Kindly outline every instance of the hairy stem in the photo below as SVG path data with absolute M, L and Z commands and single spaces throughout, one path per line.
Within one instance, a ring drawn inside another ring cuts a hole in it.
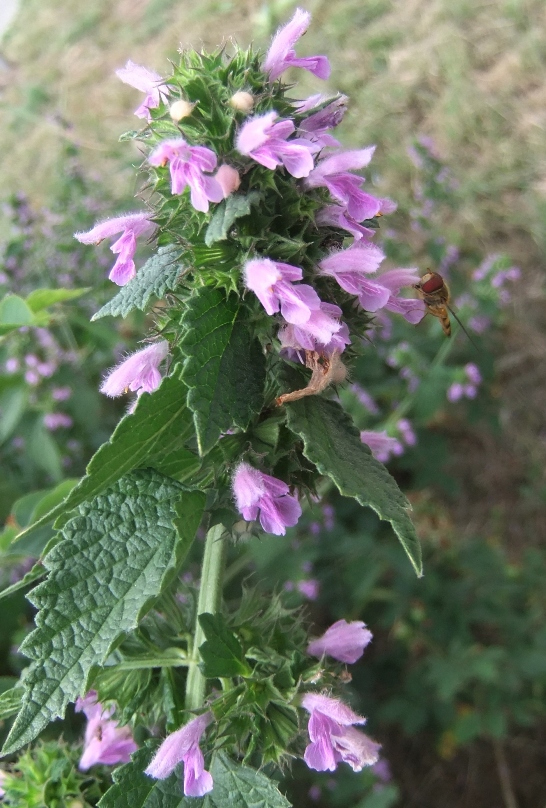
M 206 680 L 199 668 L 200 659 L 199 648 L 206 639 L 198 619 L 200 614 L 207 613 L 214 614 L 218 612 L 221 601 L 223 572 L 225 555 L 226 543 L 222 537 L 225 530 L 224 526 L 220 524 L 212 527 L 207 534 L 204 553 L 193 648 L 188 671 L 185 706 L 189 710 L 194 710 L 203 706 L 204 701 Z

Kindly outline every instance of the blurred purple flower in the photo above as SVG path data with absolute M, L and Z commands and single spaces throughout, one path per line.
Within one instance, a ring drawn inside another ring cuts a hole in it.
M 267 532 L 276 535 L 285 535 L 287 527 L 291 527 L 295 525 L 301 515 L 302 509 L 296 497 L 289 494 L 289 486 L 283 482 L 254 468 L 245 462 L 241 462 L 236 468 L 232 482 L 234 495 L 237 507 L 245 520 L 254 521 L 259 516 L 261 526 Z
M 243 125 L 237 137 L 236 148 L 243 155 L 248 156 L 267 168 L 273 170 L 280 165 L 284 166 L 289 174 L 297 178 L 307 177 L 313 169 L 314 164 L 313 155 L 320 149 L 319 145 L 304 138 L 296 138 L 287 142 L 288 137 L 294 132 L 295 128 L 293 121 L 286 119 L 282 119 L 274 123 L 277 113 L 272 111 L 263 115 L 252 118 Z
M 109 373 L 100 387 L 100 391 L 109 397 L 117 397 L 128 391 L 135 391 L 139 395 L 144 392 L 150 393 L 158 387 L 162 378 L 161 374 L 158 368 L 169 352 L 169 343 L 165 340 L 161 340 L 131 355 Z
M 353 664 L 362 656 L 365 648 L 372 639 L 372 633 L 366 628 L 366 624 L 361 621 L 354 621 L 348 622 L 342 619 L 330 626 L 322 636 L 310 643 L 307 648 L 307 653 L 319 658 L 324 655 L 328 655 L 344 663 Z
M 133 62 L 129 59 L 124 67 L 114 71 L 121 81 L 141 91 L 146 93 L 146 97 L 140 106 L 136 109 L 134 114 L 140 118 L 145 118 L 149 121 L 151 120 L 150 109 L 157 108 L 160 104 L 162 94 L 168 95 L 168 87 L 162 83 L 162 79 L 159 74 Z
M 290 21 L 283 27 L 278 30 L 273 39 L 262 66 L 264 71 L 269 74 L 270 81 L 275 81 L 288 67 L 300 67 L 309 71 L 321 79 L 327 79 L 330 74 L 330 66 L 326 56 L 314 56 L 298 58 L 292 47 L 307 30 L 311 21 L 310 13 L 298 8 Z
M 341 701 L 320 694 L 306 693 L 302 700 L 302 705 L 310 714 L 308 729 L 311 742 L 305 749 L 304 759 L 309 768 L 319 771 L 334 771 L 339 762 L 346 762 L 356 771 L 361 771 L 364 766 L 370 766 L 377 762 L 380 746 L 354 727 L 355 724 L 364 724 L 366 719 L 356 714 Z
M 5 368 L 7 373 L 12 374 L 18 371 L 20 366 L 19 360 L 15 357 L 11 357 L 6 360 L 5 364 Z
M 398 420 L 397 427 L 403 440 L 408 446 L 414 446 L 417 442 L 417 438 L 412 426 L 409 420 L 404 418 Z
M 72 418 L 63 413 L 48 413 L 44 415 L 43 422 L 45 427 L 50 431 L 54 431 L 60 428 L 68 428 L 72 426 L 73 422 Z
M 96 244 L 121 232 L 121 236 L 110 248 L 113 253 L 119 255 L 109 274 L 109 279 L 118 285 L 123 286 L 136 275 L 136 268 L 133 260 L 136 248 L 136 237 L 141 236 L 150 236 L 156 226 L 150 221 L 149 214 L 144 212 L 138 212 L 110 219 L 96 225 L 89 231 L 74 234 L 75 238 L 83 244 Z
M 201 146 L 191 146 L 180 136 L 179 138 L 163 140 L 150 155 L 148 159 L 149 163 L 154 166 L 164 166 L 169 163 L 171 182 L 171 193 L 180 195 L 189 185 L 191 204 L 197 211 L 208 212 L 210 202 L 218 203 L 224 199 L 224 193 L 221 185 L 215 178 L 206 174 L 215 171 L 217 164 L 217 156 L 212 150 Z
M 367 409 L 370 414 L 377 415 L 381 412 L 378 406 L 371 395 L 364 390 L 360 385 L 355 383 L 350 386 L 351 392 L 356 396 L 361 404 Z
M 305 597 L 310 600 L 315 600 L 318 598 L 320 590 L 320 582 L 316 579 L 305 579 L 298 581 L 296 586 L 297 590 Z
M 475 385 L 479 385 L 482 381 L 482 377 L 479 369 L 475 363 L 467 363 L 464 369 L 467 377 L 469 381 Z
M 110 719 L 114 711 L 114 706 L 105 709 L 97 700 L 97 695 L 95 691 L 91 691 L 83 698 L 77 698 L 75 708 L 76 712 L 83 711 L 88 720 L 84 738 L 84 745 L 83 752 L 79 765 L 79 770 L 86 771 L 92 766 L 99 764 L 110 765 L 129 762 L 131 754 L 139 748 L 133 739 L 129 726 L 119 727 L 117 721 Z
M 361 441 L 369 447 L 374 457 L 381 462 L 386 463 L 390 458 L 391 454 L 397 456 L 403 454 L 404 448 L 400 441 L 395 438 L 388 436 L 385 431 L 380 432 L 369 430 L 365 430 L 360 433 Z
M 213 790 L 213 779 L 211 775 L 204 767 L 204 757 L 199 745 L 200 739 L 208 725 L 212 722 L 212 713 L 208 712 L 191 720 L 183 727 L 167 736 L 157 751 L 151 762 L 145 771 L 147 775 L 156 779 L 166 779 L 181 761 L 184 765 L 184 781 L 183 788 L 185 796 L 194 797 L 201 797 Z
M 72 389 L 67 386 L 62 387 L 56 387 L 52 388 L 51 393 L 53 400 L 58 401 L 66 401 L 71 397 L 72 393 Z
M 464 395 L 464 388 L 462 384 L 458 382 L 453 382 L 450 386 L 447 391 L 447 399 L 453 403 L 459 401 Z

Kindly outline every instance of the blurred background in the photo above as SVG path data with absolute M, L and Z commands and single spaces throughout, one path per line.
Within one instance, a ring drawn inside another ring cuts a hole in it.
M 298 47 L 299 54 L 327 54 L 334 68 L 327 86 L 300 70 L 295 97 L 337 90 L 350 96 L 350 108 L 338 132 L 345 147 L 377 146 L 369 179 L 375 193 L 397 200 L 398 211 L 383 220 L 378 237 L 393 265 L 440 271 L 451 287 L 453 303 L 473 342 L 456 325 L 450 341 L 431 317 L 415 328 L 404 321 L 377 319 L 350 381 L 339 393 L 361 430 L 385 431 L 392 440 L 383 459 L 411 500 L 425 558 L 425 577 L 418 581 L 390 532 L 369 513 L 330 493 L 288 537 L 250 546 L 246 554 L 264 588 L 284 588 L 296 604 L 305 603 L 316 634 L 341 617 L 366 621 L 375 640 L 352 670 L 354 704 L 367 715 L 370 734 L 383 744 L 383 759 L 373 771 L 322 776 L 296 765 L 283 787 L 298 806 L 380 808 L 533 808 L 546 806 L 546 420 L 546 313 L 543 282 L 546 248 L 546 6 L 542 0 L 309 0 L 314 23 Z M 115 78 L 114 71 L 130 59 L 166 75 L 179 47 L 213 48 L 232 39 L 263 46 L 297 6 L 292 2 L 153 0 L 23 0 L 4 2 L 0 11 L 0 164 L 0 290 L 26 300 L 34 288 L 94 289 L 60 308 L 50 305 L 0 342 L 0 517 L 6 525 L 0 539 L 3 587 L 20 580 L 48 540 L 47 533 L 10 548 L 11 536 L 31 521 L 47 490 L 63 491 L 80 475 L 93 451 L 110 435 L 124 407 L 101 398 L 96 390 L 102 373 L 143 336 L 147 323 L 141 315 L 89 324 L 89 318 L 113 293 L 105 277 L 111 262 L 107 244 L 96 249 L 78 244 L 71 234 L 90 228 L 96 220 L 137 208 L 139 152 L 118 138 L 141 123 L 133 115 L 141 95 Z M 26 662 L 16 649 L 31 626 L 32 612 L 22 589 L 0 602 L 0 689 L 8 689 Z M 0 328 L 14 319 L 0 304 Z

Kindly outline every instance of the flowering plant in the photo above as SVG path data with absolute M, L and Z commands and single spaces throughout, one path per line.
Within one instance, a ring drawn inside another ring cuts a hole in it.
M 37 609 L 36 626 L 21 648 L 32 662 L 10 698 L 20 708 L 3 750 L 9 755 L 31 741 L 73 701 L 88 719 L 81 770 L 100 764 L 126 763 L 101 801 L 103 807 L 124 805 L 130 787 L 133 805 L 180 805 L 181 795 L 212 798 L 214 804 L 229 804 L 235 790 L 244 806 L 259 800 L 278 807 L 288 804 L 269 775 L 295 756 L 317 771 L 332 771 L 343 761 L 357 771 L 378 761 L 379 745 L 357 728 L 366 722 L 340 698 L 347 676 L 337 662 L 354 664 L 371 638 L 363 623 L 339 621 L 309 646 L 300 618 L 276 596 L 265 601 L 246 586 L 235 607 L 222 603 L 226 557 L 236 560 L 239 545 L 264 533 L 282 535 L 297 523 L 306 504 L 328 482 L 391 524 L 418 576 L 422 557 L 406 499 L 379 459 L 371 436 L 360 434 L 334 392 L 364 349 L 362 341 L 378 312 L 388 311 L 415 324 L 425 315 L 423 302 L 400 294 L 419 280 L 416 268 L 395 268 L 377 273 L 386 256 L 374 240 L 379 217 L 394 211 L 394 203 L 365 192 L 359 170 L 368 167 L 375 147 L 344 151 L 330 132 L 342 119 L 348 99 L 315 95 L 302 102 L 280 78 L 287 67 L 302 67 L 322 79 L 329 77 L 325 56 L 298 58 L 293 47 L 311 22 L 301 9 L 276 35 L 267 54 L 236 49 L 234 54 L 186 52 L 167 78 L 128 61 L 119 78 L 147 94 L 135 113 L 146 122 L 143 129 L 125 135 L 144 149 L 142 205 L 75 235 L 84 245 L 115 238 L 110 249 L 117 256 L 108 276 L 120 289 L 92 318 L 148 311 L 152 325 L 144 346 L 109 371 L 100 388 L 108 397 L 135 393 L 112 438 L 97 451 L 78 486 L 24 532 L 26 537 L 53 523 L 57 531 L 24 583 L 46 577 L 29 595 Z M 179 575 L 194 558 L 202 558 L 198 598 Z M 139 267 L 139 239 L 155 246 L 151 259 Z

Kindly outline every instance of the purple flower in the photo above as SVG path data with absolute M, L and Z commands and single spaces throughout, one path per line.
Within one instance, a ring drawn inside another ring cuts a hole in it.
M 117 722 L 111 719 L 114 707 L 104 708 L 97 700 L 97 695 L 95 691 L 91 691 L 83 698 L 77 698 L 75 708 L 77 713 L 83 711 L 88 720 L 84 738 L 84 745 L 83 752 L 79 765 L 80 770 L 86 771 L 92 766 L 98 764 L 110 765 L 129 762 L 130 756 L 138 747 L 134 741 L 129 726 L 119 727 Z
M 301 280 L 303 273 L 301 269 L 292 265 L 274 261 L 267 258 L 249 260 L 244 267 L 245 285 L 256 294 L 268 314 L 273 315 L 280 309 L 285 321 L 297 324 L 307 323 L 313 310 L 319 310 L 321 301 L 312 286 L 301 284 L 293 287 L 292 281 Z
M 342 662 L 351 664 L 355 662 L 362 656 L 364 649 L 372 639 L 372 634 L 361 620 L 348 622 L 343 619 L 331 625 L 321 637 L 311 642 L 307 648 L 307 653 L 320 658 L 324 655 L 328 655 Z
M 354 236 L 355 241 L 372 238 L 375 232 L 372 228 L 365 227 L 358 223 L 349 215 L 344 207 L 339 205 L 328 205 L 320 210 L 316 217 L 317 224 L 335 227 L 345 230 Z
M 367 166 L 373 155 L 376 146 L 372 146 L 365 149 L 340 152 L 321 160 L 308 176 L 305 182 L 307 188 L 326 186 L 333 197 L 346 208 L 348 214 L 358 222 L 376 216 L 381 210 L 383 201 L 363 192 L 360 187 L 364 181 L 363 177 L 348 172 Z
M 350 386 L 350 389 L 358 399 L 361 404 L 373 415 L 378 415 L 381 411 L 372 396 L 359 385 L 355 383 Z
M 417 442 L 417 438 L 415 433 L 409 420 L 404 418 L 398 420 L 397 426 L 403 440 L 408 446 L 414 446 Z
M 268 73 L 271 81 L 275 81 L 288 67 L 302 67 L 322 79 L 327 79 L 330 74 L 330 66 L 326 56 L 316 56 L 297 58 L 293 46 L 297 41 L 307 30 L 311 21 L 310 13 L 298 8 L 290 21 L 283 27 L 278 30 L 274 37 L 263 64 L 263 70 Z
M 465 395 L 464 387 L 461 383 L 457 382 L 452 383 L 447 391 L 447 398 L 450 402 L 454 403 L 460 400 Z
M 108 374 L 100 388 L 101 392 L 111 397 L 117 397 L 128 391 L 136 392 L 138 396 L 144 392 L 150 393 L 158 387 L 162 378 L 158 368 L 169 352 L 169 343 L 165 340 L 161 340 L 131 355 Z
M 12 374 L 18 371 L 20 364 L 18 359 L 14 357 L 11 357 L 6 360 L 5 364 L 5 368 L 7 373 Z
M 318 598 L 320 590 L 320 582 L 316 579 L 304 579 L 297 582 L 297 590 L 305 597 L 310 600 L 315 600 Z
M 2 786 L 5 784 L 6 780 L 6 772 L 2 770 L 0 770 L 0 799 L 2 799 L 5 795 L 5 790 Z
M 146 97 L 140 106 L 135 110 L 134 114 L 140 118 L 145 118 L 149 121 L 151 120 L 150 109 L 156 108 L 160 105 L 162 93 L 168 96 L 168 87 L 162 83 L 162 79 L 159 74 L 133 62 L 129 59 L 124 67 L 114 71 L 121 81 L 141 91 L 146 93 Z
M 282 119 L 274 123 L 277 113 L 272 111 L 261 116 L 254 117 L 245 123 L 238 134 L 236 142 L 236 149 L 242 154 L 250 157 L 260 164 L 272 170 L 282 164 L 290 174 L 296 178 L 307 177 L 313 169 L 313 155 L 320 149 L 319 145 L 304 138 L 296 138 L 287 142 L 288 137 L 294 132 L 295 128 L 293 121 L 286 119 Z
M 411 268 L 406 269 L 398 269 L 387 271 L 377 278 L 378 282 L 390 290 L 391 294 L 385 306 L 386 310 L 401 314 L 409 323 L 416 324 L 425 316 L 426 308 L 423 301 L 412 298 L 402 298 L 397 295 L 401 288 L 407 286 L 412 286 L 419 281 L 419 274 L 417 269 Z
M 319 771 L 334 771 L 339 762 L 346 762 L 356 771 L 361 771 L 364 766 L 371 766 L 378 760 L 380 746 L 361 732 L 355 729 L 353 725 L 366 723 L 366 719 L 356 714 L 348 707 L 340 701 L 320 694 L 306 693 L 302 700 L 302 705 L 310 714 L 308 729 L 311 742 L 305 750 L 304 759 L 309 768 Z
M 63 401 L 67 400 L 71 397 L 72 393 L 72 389 L 68 386 L 62 387 L 54 387 L 51 392 L 53 400 L 58 401 Z
M 481 374 L 479 369 L 475 363 L 468 363 L 465 367 L 465 372 L 468 379 L 472 384 L 477 385 L 481 383 L 482 379 Z
M 287 527 L 293 527 L 301 516 L 302 510 L 296 497 L 289 495 L 289 486 L 285 483 L 254 468 L 245 462 L 241 462 L 236 469 L 232 481 L 234 495 L 237 507 L 245 520 L 254 521 L 259 516 L 261 526 L 267 532 L 276 535 L 285 535 Z
M 203 733 L 212 720 L 212 713 L 208 712 L 191 720 L 183 727 L 167 736 L 159 748 L 145 772 L 148 776 L 158 779 L 166 779 L 181 761 L 184 765 L 184 796 L 201 797 L 213 790 L 213 779 L 210 773 L 204 769 L 204 758 L 199 743 Z
M 365 430 L 360 433 L 361 441 L 367 445 L 376 459 L 384 463 L 388 461 L 391 455 L 400 456 L 404 451 L 404 447 L 398 440 L 387 435 L 385 431 L 380 432 L 369 430 Z
M 317 143 L 322 147 L 340 147 L 339 141 L 327 132 L 328 130 L 337 126 L 342 120 L 346 111 L 348 99 L 346 95 L 340 95 L 321 110 L 304 119 L 299 125 L 299 130 L 312 141 Z M 326 99 L 319 95 L 319 98 L 323 103 Z
M 136 271 L 133 259 L 136 248 L 136 238 L 140 235 L 151 235 L 156 226 L 149 220 L 149 214 L 144 212 L 130 214 L 105 221 L 96 225 L 89 231 L 74 234 L 75 238 L 84 244 L 99 244 L 104 238 L 109 238 L 120 232 L 121 236 L 110 248 L 113 253 L 119 255 L 109 274 L 109 279 L 118 285 L 123 286 L 135 276 Z
M 44 417 L 43 421 L 46 428 L 51 431 L 54 431 L 60 428 L 68 428 L 72 426 L 73 422 L 69 416 L 63 413 L 46 413 Z
M 351 343 L 347 324 L 338 322 L 342 312 L 340 308 L 334 304 L 320 302 L 320 310 L 313 310 L 308 320 L 299 326 L 289 323 L 279 330 L 278 337 L 281 344 L 281 350 L 284 356 L 293 361 L 305 362 L 304 352 L 308 350 L 317 352 L 329 358 L 335 352 L 341 354 L 347 345 Z
M 334 277 L 340 286 L 350 294 L 357 295 L 361 306 L 366 310 L 373 312 L 385 306 L 391 297 L 391 291 L 378 280 L 371 280 L 365 275 L 375 272 L 385 257 L 382 251 L 376 245 L 359 241 L 348 248 L 332 254 L 323 259 L 319 265 L 322 274 Z
M 209 201 L 217 203 L 224 199 L 224 193 L 221 185 L 214 177 L 208 176 L 205 172 L 213 172 L 217 164 L 217 156 L 212 150 L 201 146 L 190 146 L 182 137 L 164 140 L 150 155 L 148 159 L 152 166 L 164 166 L 169 163 L 171 182 L 171 190 L 173 194 L 181 194 L 188 185 L 190 189 L 191 203 L 196 210 L 208 213 Z

